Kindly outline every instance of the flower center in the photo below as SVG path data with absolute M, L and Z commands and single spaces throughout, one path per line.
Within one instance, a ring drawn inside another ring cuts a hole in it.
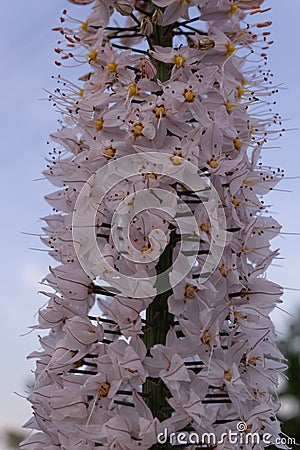
M 224 372 L 224 379 L 229 382 L 231 382 L 232 378 L 232 376 L 230 372 L 226 370 Z
M 255 357 L 253 357 L 248 359 L 248 364 L 253 365 L 255 366 L 257 362 L 257 361 L 261 361 L 261 357 L 259 356 Z
M 157 179 L 158 177 L 158 175 L 156 173 L 152 172 L 150 173 L 148 173 L 147 176 L 148 178 L 153 179 Z
M 247 317 L 247 316 L 242 314 L 238 311 L 234 311 L 234 317 L 238 319 L 240 318 L 241 319 L 246 319 Z
M 224 263 L 219 267 L 219 270 L 221 274 L 223 277 L 227 277 L 227 276 L 231 271 L 232 270 L 228 267 L 226 267 Z
M 144 254 L 148 254 L 152 253 L 153 250 L 150 244 L 148 245 L 144 245 L 141 249 L 141 253 Z
M 208 162 L 208 164 L 212 169 L 216 169 L 218 166 L 218 162 L 215 158 L 211 158 Z
M 241 99 L 241 98 L 244 94 L 245 92 L 245 88 L 244 90 L 243 86 L 238 86 L 237 89 L 238 98 Z
M 234 206 L 236 207 L 240 206 L 241 202 L 240 200 L 239 200 L 234 196 L 231 201 Z
M 102 131 L 104 122 L 104 120 L 102 117 L 96 120 L 91 123 L 95 126 L 95 130 L 98 132 Z
M 130 98 L 137 95 L 138 91 L 137 86 L 135 84 L 131 84 L 133 85 L 130 85 L 128 89 L 128 93 Z
M 210 233 L 211 227 L 209 223 L 202 223 L 199 228 L 200 228 L 200 230 L 208 234 Z
M 116 73 L 118 69 L 118 64 L 115 62 L 110 62 L 112 63 L 108 63 L 106 67 L 108 71 L 112 73 Z
M 187 298 L 194 298 L 197 290 L 196 286 L 194 286 L 187 284 L 185 287 L 184 296 Z
M 86 56 L 89 60 L 90 61 L 91 61 L 95 62 L 97 59 L 98 54 L 98 50 L 96 49 L 92 49 L 91 51 L 90 49 L 90 53 L 89 51 Z
M 116 152 L 116 149 L 110 146 L 111 147 L 106 147 L 104 153 L 103 151 L 103 155 L 104 155 L 106 159 L 110 159 L 114 157 Z
M 133 126 L 133 130 L 132 128 L 131 132 L 133 135 L 135 139 L 142 135 L 142 130 L 144 129 L 144 125 L 143 127 L 142 123 L 137 123 Z
M 195 96 L 196 96 L 194 92 L 192 90 L 184 89 L 183 95 L 185 99 L 186 102 L 190 103 L 194 102 Z
M 226 56 L 231 56 L 237 49 L 229 40 L 226 45 Z
M 88 21 L 83 22 L 80 26 L 81 30 L 83 30 L 85 32 L 89 31 L 88 30 Z
M 98 389 L 98 394 L 102 397 L 106 397 L 108 395 L 110 388 L 110 384 L 106 382 L 102 382 L 104 383 L 101 383 L 99 388 Z
M 181 152 L 177 152 L 179 153 L 174 153 L 170 158 L 171 162 L 175 165 L 179 165 L 182 164 L 183 160 L 183 158 Z
M 204 331 L 202 335 L 201 340 L 204 344 L 208 345 L 212 337 L 209 331 L 207 329 L 205 330 Z
M 184 67 L 185 65 L 186 59 L 181 55 L 175 55 L 174 58 L 174 62 L 177 68 Z
M 233 141 L 234 146 L 236 150 L 240 150 L 241 146 L 242 148 L 242 143 L 240 139 L 237 136 Z
M 233 3 L 231 3 L 230 6 L 228 13 L 231 15 L 233 15 L 237 13 L 238 12 L 240 12 L 240 8 L 236 5 Z
M 162 117 L 166 117 L 166 109 L 164 105 L 158 105 L 153 109 L 153 113 L 154 113 L 156 118 L 158 119 Z
M 226 108 L 227 113 L 230 114 L 228 113 L 232 112 L 234 105 L 228 101 L 226 101 L 225 100 L 224 105 Z

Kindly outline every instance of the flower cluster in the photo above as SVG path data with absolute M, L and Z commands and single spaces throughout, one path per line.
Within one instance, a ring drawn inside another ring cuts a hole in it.
M 280 134 L 280 117 L 269 110 L 274 90 L 266 64 L 266 50 L 270 44 L 268 27 L 271 22 L 247 23 L 246 16 L 261 17 L 263 0 L 94 0 L 91 13 L 85 22 L 75 20 L 64 11 L 58 31 L 62 37 L 56 52 L 59 57 L 58 66 L 80 64 L 87 68 L 78 85 L 58 76 L 58 88 L 50 97 L 63 116 L 62 128 L 51 135 L 54 145 L 44 175 L 58 190 L 45 197 L 54 212 L 45 218 L 42 240 L 59 265 L 51 269 L 42 282 L 51 289 L 44 292 L 48 304 L 39 311 L 37 328 L 50 331 L 40 338 L 41 351 L 29 355 L 37 359 L 34 388 L 29 397 L 34 415 L 25 426 L 36 431 L 23 442 L 20 448 L 37 450 L 106 448 L 124 450 L 156 448 L 157 435 L 164 431 L 193 430 L 200 434 L 213 432 L 218 438 L 242 420 L 248 425 L 245 433 L 270 433 L 275 440 L 281 431 L 276 416 L 278 406 L 273 390 L 278 384 L 278 372 L 284 370 L 283 358 L 276 345 L 276 333 L 269 314 L 280 301 L 282 288 L 265 277 L 266 270 L 279 253 L 271 248 L 270 240 L 280 233 L 280 225 L 269 215 L 262 199 L 281 179 L 283 171 L 264 166 L 260 160 L 263 144 Z M 136 276 L 145 279 L 157 276 L 170 267 L 179 253 L 184 236 L 170 210 L 178 207 L 183 201 L 198 224 L 193 236 L 198 243 L 197 257 L 188 274 L 178 282 L 165 278 L 166 287 L 158 293 L 154 288 L 136 295 L 125 295 L 121 285 L 114 289 L 111 269 L 126 276 L 130 289 Z M 180 183 L 175 175 L 184 169 L 184 162 L 192 163 L 201 175 L 207 177 L 218 194 L 226 220 L 224 250 L 215 270 L 200 282 L 199 275 L 211 250 L 213 222 L 207 203 L 185 184 Z M 157 166 L 157 170 L 143 170 L 131 177 L 126 176 L 99 201 L 107 179 L 115 178 L 109 167 L 111 163 L 124 157 L 162 153 L 168 156 L 168 176 Z M 165 208 L 145 207 L 132 216 L 127 231 L 131 247 L 118 248 L 113 228 L 116 212 L 120 224 L 129 214 L 137 192 L 151 192 L 161 202 L 158 189 L 170 193 Z M 74 243 L 72 224 L 74 210 L 84 219 L 90 207 L 95 209 L 94 236 L 102 255 L 101 261 L 96 260 L 94 244 L 88 238 Z M 102 283 L 98 284 L 82 267 L 81 258 L 101 267 Z M 87 184 L 86 203 L 76 210 L 77 197 Z M 102 183 L 96 182 L 95 173 L 107 167 Z M 214 448 L 225 450 L 233 447 L 226 441 Z M 236 448 L 263 448 L 245 443 Z M 90 4 L 92 0 L 71 0 L 78 4 Z M 130 260 L 130 251 L 139 256 Z

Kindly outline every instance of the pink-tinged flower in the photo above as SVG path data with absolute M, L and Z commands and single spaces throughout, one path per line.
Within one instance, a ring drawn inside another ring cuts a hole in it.
M 25 449 L 38 450 L 42 448 L 45 450 L 57 450 L 61 447 L 60 446 L 58 439 L 56 445 L 53 436 L 45 434 L 46 433 L 38 432 L 40 433 L 36 433 L 32 434 L 21 443 L 20 446 L 21 449 Z
M 188 393 L 180 391 L 177 399 L 175 396 L 170 402 L 171 406 L 176 410 L 183 410 L 193 421 L 194 426 L 199 430 L 202 430 L 202 432 L 212 432 L 213 430 L 212 423 L 217 420 L 217 410 L 208 412 L 202 402 L 204 397 L 199 395 L 199 389 L 195 390 L 191 389 Z
M 189 8 L 195 4 L 193 0 L 155 0 L 153 3 L 158 6 L 163 8 L 166 7 L 163 17 L 163 25 L 165 26 L 171 24 L 175 22 L 180 18 L 189 19 Z
M 151 301 L 150 299 L 130 299 L 130 300 L 125 297 L 115 296 L 113 299 L 99 300 L 104 313 L 108 315 L 114 319 L 117 325 L 116 327 L 124 336 L 128 338 L 131 336 L 138 334 L 142 332 L 142 323 L 141 314 L 147 307 Z
M 184 361 L 181 357 L 170 348 L 164 346 L 160 344 L 154 345 L 151 350 L 151 358 L 147 357 L 145 361 L 145 365 L 147 368 L 150 376 L 155 377 L 160 377 L 173 394 L 173 392 L 178 392 L 180 388 L 180 382 L 186 381 L 190 381 L 190 377 L 188 372 L 185 366 Z
M 92 13 L 88 16 L 87 20 L 82 27 L 82 30 L 85 31 L 89 26 L 93 27 L 94 25 L 95 29 L 93 30 L 97 30 L 96 25 L 105 27 L 108 23 L 114 9 L 112 0 L 104 1 L 106 0 L 95 0 Z M 81 0 L 74 0 L 74 2 L 80 2 Z
M 149 52 L 151 56 L 157 60 L 168 63 L 173 65 L 172 74 L 175 78 L 178 72 L 185 75 L 188 80 L 192 74 L 191 69 L 195 68 L 200 58 L 199 51 L 188 46 L 184 46 L 174 49 L 169 47 L 155 46 L 153 52 L 151 49 Z

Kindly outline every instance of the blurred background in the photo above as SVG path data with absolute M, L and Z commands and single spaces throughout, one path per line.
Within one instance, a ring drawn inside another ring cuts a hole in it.
M 34 362 L 26 360 L 26 355 L 38 348 L 37 334 L 28 328 L 36 322 L 35 313 L 43 304 L 46 298 L 36 293 L 41 287 L 39 282 L 47 272 L 49 264 L 53 264 L 37 237 L 22 233 L 39 233 L 42 223 L 39 219 L 51 211 L 42 198 L 53 189 L 45 180 L 33 181 L 40 178 L 49 149 L 46 143 L 49 133 L 57 128 L 58 115 L 47 100 L 46 90 L 50 91 L 56 86 L 51 77 L 59 72 L 54 64 L 55 54 L 53 50 L 59 37 L 51 28 L 57 26 L 62 9 L 67 8 L 71 15 L 85 17 L 88 8 L 77 7 L 64 0 L 27 0 L 20 2 L 1 2 L 0 52 L 1 56 L 0 111 L 1 136 L 0 149 L 1 154 L 0 177 L 2 198 L 1 233 L 1 285 L 2 289 L 1 310 L 1 328 L 0 417 L 0 450 L 15 448 L 22 430 L 21 426 L 31 415 L 30 407 L 24 398 L 33 380 L 32 372 Z M 285 169 L 286 177 L 277 189 L 266 197 L 266 201 L 274 206 L 270 208 L 271 213 L 283 226 L 283 234 L 272 243 L 274 248 L 281 247 L 281 258 L 269 270 L 269 278 L 285 287 L 283 309 L 287 312 L 277 309 L 273 314 L 282 348 L 290 360 L 289 382 L 283 379 L 281 385 L 282 407 L 280 412 L 285 431 L 293 436 L 297 434 L 300 443 L 300 305 L 299 301 L 300 295 L 300 236 L 294 234 L 300 231 L 300 180 L 292 177 L 300 177 L 300 83 L 300 69 L 299 34 L 300 0 L 287 0 L 283 3 L 266 0 L 266 7 L 273 6 L 267 18 L 273 21 L 272 36 L 275 42 L 269 52 L 269 67 L 274 74 L 275 84 L 282 84 L 274 109 L 285 119 L 285 128 L 294 130 L 285 133 L 281 139 L 272 143 L 274 148 L 266 148 L 263 155 L 264 162 Z M 74 79 L 74 69 L 64 69 L 65 77 Z

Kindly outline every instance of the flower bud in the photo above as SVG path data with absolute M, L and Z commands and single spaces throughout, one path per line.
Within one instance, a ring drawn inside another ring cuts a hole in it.
M 162 25 L 163 21 L 163 13 L 161 9 L 157 8 L 156 8 L 152 16 L 152 21 L 153 23 L 158 25 Z
M 121 15 L 126 16 L 130 16 L 133 10 L 133 8 L 131 4 L 125 0 L 119 0 L 114 3 L 115 8 Z
M 209 38 L 205 37 L 205 38 L 199 40 L 197 44 L 196 43 L 196 48 L 200 50 L 207 50 L 211 49 L 215 47 L 215 41 Z
M 154 65 L 153 65 L 149 59 L 145 58 L 141 58 L 140 62 L 140 66 L 139 68 L 142 76 L 149 79 L 153 79 L 155 76 L 157 71 Z
M 153 25 L 150 19 L 146 17 L 144 17 L 141 22 L 140 31 L 142 35 L 147 36 L 151 35 L 153 32 Z

